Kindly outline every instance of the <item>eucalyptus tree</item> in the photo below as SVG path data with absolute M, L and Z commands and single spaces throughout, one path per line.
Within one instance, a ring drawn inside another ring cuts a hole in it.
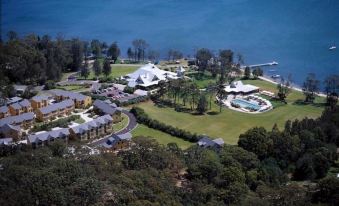
M 196 53 L 197 66 L 198 66 L 200 74 L 201 76 L 204 73 L 208 66 L 209 61 L 212 59 L 213 55 L 213 54 L 210 50 L 206 48 L 201 48 L 203 49 L 199 49 Z
M 306 78 L 305 82 L 303 84 L 303 92 L 305 96 L 305 102 L 309 102 L 313 103 L 316 94 L 319 90 L 319 85 L 320 83 L 318 79 L 317 81 L 315 74 L 310 72 Z
M 221 114 L 223 104 L 222 100 L 226 98 L 227 96 L 227 94 L 225 90 L 226 76 L 226 72 L 224 67 L 222 67 L 221 70 L 220 77 L 216 87 L 216 94 L 218 101 L 219 107 L 219 111 Z
M 109 59 L 106 58 L 104 61 L 103 70 L 104 75 L 105 73 L 106 79 L 110 74 L 112 69 L 110 63 Z
M 102 67 L 98 59 L 96 59 L 93 64 L 93 71 L 96 77 L 98 78 L 102 72 Z
M 336 105 L 337 105 L 339 93 L 339 75 L 331 75 L 327 77 L 324 82 L 325 84 L 326 99 L 328 106 L 333 109 L 335 106 Z
M 117 60 L 120 55 L 120 49 L 117 43 L 118 42 L 113 42 L 110 46 L 108 50 L 108 55 L 110 56 L 114 63 L 116 63 Z
M 201 92 L 199 96 L 199 97 L 196 110 L 197 110 L 199 114 L 204 114 L 207 110 L 208 106 L 207 97 L 206 99 L 206 94 L 203 92 Z
M 287 80 L 286 80 L 283 78 L 282 78 L 280 83 L 277 86 L 278 92 L 277 94 L 280 100 L 286 103 L 287 103 L 286 100 L 287 96 L 290 92 L 291 90 L 291 86 L 292 80 L 291 75 L 289 75 Z
M 207 87 L 206 88 L 207 95 L 209 96 L 209 107 L 210 111 L 212 107 L 212 100 L 213 98 L 216 94 L 217 89 L 217 85 L 213 83 L 209 83 Z
M 91 50 L 93 54 L 94 54 L 96 58 L 100 57 L 102 49 L 101 51 L 101 47 L 102 45 L 99 40 L 95 39 L 92 40 L 90 46 L 91 44 Z

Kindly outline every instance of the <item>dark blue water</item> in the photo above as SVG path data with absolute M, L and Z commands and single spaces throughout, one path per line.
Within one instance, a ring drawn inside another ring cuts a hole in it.
M 216 0 L 212 1 L 204 0 L 99 0 L 64 0 L 3 0 L 3 34 L 10 30 L 16 30 L 21 36 L 28 33 L 49 34 L 54 37 L 57 33 L 61 33 L 68 37 L 79 37 L 89 40 L 95 38 L 109 42 L 117 41 L 123 50 L 123 55 L 134 38 L 143 38 L 149 43 L 152 49 L 159 50 L 165 57 L 167 49 L 172 48 L 181 50 L 186 54 L 192 54 L 198 47 L 208 47 L 216 52 L 222 48 L 228 48 L 244 55 L 246 64 L 255 64 L 275 61 L 279 62 L 279 66 L 275 67 L 276 71 L 271 73 L 285 75 L 292 73 L 294 81 L 301 85 L 307 73 L 314 72 L 321 81 L 329 74 L 339 74 L 339 48 L 335 51 L 329 51 L 329 47 L 333 44 L 339 45 L 339 0 L 286 0 L 282 1 L 270 0 Z M 265 73 L 270 74 L 269 68 L 267 68 Z

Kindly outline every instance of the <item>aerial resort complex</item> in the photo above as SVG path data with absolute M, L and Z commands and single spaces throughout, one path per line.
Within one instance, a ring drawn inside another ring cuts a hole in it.
M 243 84 L 242 81 L 234 81 L 225 87 L 225 91 L 227 95 L 227 99 L 221 100 L 225 105 L 227 107 L 234 110 L 243 112 L 252 113 L 259 113 L 267 111 L 271 109 L 273 109 L 273 107 L 269 100 L 263 98 L 257 95 L 260 94 L 270 95 L 270 92 L 266 91 L 260 91 L 260 88 L 249 84 Z
M 78 1 L 6 0 L 0 2 L 0 98 L 0 206 L 234 206 L 339 206 L 339 55 L 336 45 L 339 41 L 339 0 L 237 1 L 232 0 L 212 1 L 175 0 L 167 1 L 152 0 L 142 1 Z

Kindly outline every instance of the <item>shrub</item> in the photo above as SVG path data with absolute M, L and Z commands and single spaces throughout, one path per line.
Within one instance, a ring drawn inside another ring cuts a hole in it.
M 131 94 L 133 94 L 135 90 L 135 88 L 127 86 L 126 86 L 123 91 L 123 92 Z

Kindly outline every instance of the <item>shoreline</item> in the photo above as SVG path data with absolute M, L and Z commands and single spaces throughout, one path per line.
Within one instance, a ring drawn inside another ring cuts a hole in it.
M 265 76 L 259 76 L 258 78 L 264 81 L 266 81 L 274 84 L 277 85 L 280 83 L 278 82 L 277 82 L 267 76 L 263 75 Z M 301 92 L 303 92 L 303 91 L 300 87 L 293 85 L 289 88 L 291 88 L 293 90 Z M 326 97 L 326 94 L 325 94 L 321 92 L 317 93 L 316 94 L 316 95 L 322 97 Z

